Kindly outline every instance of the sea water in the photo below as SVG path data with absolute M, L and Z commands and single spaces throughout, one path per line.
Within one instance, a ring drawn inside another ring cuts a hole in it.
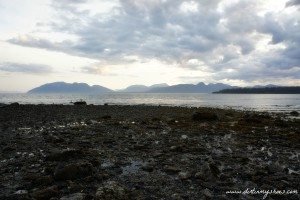
M 300 112 L 300 94 L 214 94 L 192 93 L 117 93 L 95 94 L 37 94 L 15 93 L 4 93 L 0 95 L 0 103 L 4 103 L 6 104 L 14 102 L 18 102 L 22 104 L 70 104 L 75 101 L 82 100 L 86 101 L 88 104 L 101 105 L 105 103 L 121 105 L 137 105 L 141 104 L 152 105 L 182 106 L 195 107 L 210 107 L 227 108 L 278 112 L 285 112 L 294 110 Z

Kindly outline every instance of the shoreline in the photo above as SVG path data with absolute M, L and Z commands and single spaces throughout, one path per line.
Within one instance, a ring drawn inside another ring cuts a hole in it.
M 284 114 L 288 115 L 292 112 L 296 112 L 299 113 L 300 109 L 292 109 L 288 110 L 280 109 L 276 110 L 272 109 L 260 109 L 248 107 L 234 106 L 215 106 L 209 105 L 197 106 L 185 104 L 178 105 L 170 104 L 162 104 L 148 103 L 134 104 L 126 103 L 122 104 L 116 103 L 112 103 L 106 102 L 108 103 L 94 104 L 88 104 L 85 106 L 133 106 L 133 107 L 137 106 L 154 107 L 166 107 L 175 108 L 177 107 L 195 109 L 209 109 L 228 110 L 232 110 L 242 112 L 256 112 L 274 114 Z M 0 108 L 7 107 L 5 106 L 9 106 L 12 104 L 17 104 L 23 106 L 74 106 L 74 102 L 64 103 L 22 103 L 16 102 L 4 103 L 0 102 Z M 300 115 L 295 117 L 300 119 Z M 285 106 L 288 108 L 291 106 L 287 105 Z
M 299 188 L 300 173 L 299 163 L 300 119 L 290 119 L 288 114 L 201 107 L 197 108 L 161 106 L 137 105 L 22 105 L 14 104 L 0 108 L 0 147 L 1 151 L 0 172 L 0 199 L 70 199 L 74 197 L 82 199 L 200 199 L 262 198 L 263 195 L 253 194 L 230 194 L 230 191 L 242 191 L 255 188 L 259 190 L 295 190 Z M 291 198 L 298 199 L 300 194 L 291 194 L 284 196 L 269 194 L 273 199 Z

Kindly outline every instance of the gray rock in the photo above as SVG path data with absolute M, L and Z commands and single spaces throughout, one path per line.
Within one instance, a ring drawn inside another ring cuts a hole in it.
M 109 181 L 105 183 L 104 186 L 99 187 L 96 192 L 95 199 L 98 200 L 113 200 L 111 199 L 118 200 L 124 200 L 129 199 L 129 194 L 126 188 L 125 188 L 116 182 L 114 181 Z
M 56 197 L 60 194 L 59 193 L 57 186 L 53 186 L 43 189 L 35 191 L 32 195 L 34 198 L 34 199 L 38 200 L 42 200 L 51 199 L 52 197 Z
M 168 174 L 176 174 L 181 171 L 180 169 L 174 166 L 171 166 L 167 165 L 163 167 L 165 168 L 162 170 Z
M 84 200 L 86 196 L 86 194 L 82 193 L 73 193 L 75 194 L 71 194 L 67 196 L 65 196 L 59 199 L 62 200 Z
M 207 189 L 202 190 L 201 193 L 205 195 L 204 196 L 208 198 L 212 198 L 213 196 L 213 195 L 210 190 L 206 188 Z
M 191 178 L 191 174 L 188 172 L 179 172 L 178 177 L 182 180 L 186 180 L 190 178 Z
M 212 181 L 216 179 L 216 178 L 219 174 L 218 168 L 215 166 L 207 163 L 202 166 L 200 171 L 196 172 L 195 177 L 195 178 L 200 179 L 207 181 Z
M 13 194 L 20 195 L 28 194 L 28 191 L 26 190 L 19 190 L 17 191 Z
M 145 163 L 144 164 L 141 168 L 143 168 L 141 169 L 148 172 L 152 172 L 154 169 L 154 164 L 152 163 L 147 162 Z

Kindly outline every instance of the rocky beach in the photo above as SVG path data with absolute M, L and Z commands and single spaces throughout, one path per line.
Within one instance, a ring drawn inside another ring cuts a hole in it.
M 20 105 L 16 103 L 9 105 L 0 105 L 0 146 L 1 150 L 0 163 L 0 199 L 33 199 L 40 200 L 49 199 L 74 200 L 97 199 L 109 200 L 116 199 L 263 199 L 265 193 L 250 194 L 240 193 L 247 189 L 259 191 L 285 190 L 284 194 L 267 194 L 265 199 L 299 199 L 300 173 L 300 121 L 298 112 L 284 113 L 273 113 L 211 108 L 195 108 L 139 105 L 133 106 L 105 105 L 87 105 L 83 104 L 71 105 Z

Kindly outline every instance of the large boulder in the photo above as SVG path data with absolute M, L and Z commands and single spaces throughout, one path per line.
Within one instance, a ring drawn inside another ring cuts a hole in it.
M 18 102 L 14 102 L 9 105 L 12 106 L 16 107 L 20 105 Z
M 72 104 L 79 106 L 83 106 L 87 105 L 86 101 L 77 101 Z
M 295 111 L 291 111 L 290 114 L 292 116 L 299 116 L 299 112 Z
M 54 174 L 54 178 L 57 180 L 72 180 L 82 178 L 89 176 L 93 174 L 93 167 L 91 163 L 87 162 L 78 162 L 80 163 L 64 164 L 60 163 L 56 168 Z
M 199 112 L 201 111 L 197 111 L 193 113 L 192 118 L 193 121 L 214 121 L 219 119 L 218 115 L 217 114 L 213 112 L 203 111 Z
M 59 150 L 55 151 L 54 151 L 48 155 L 47 154 L 46 160 L 49 161 L 65 161 L 71 159 L 77 158 L 83 155 L 83 152 L 79 150 L 71 149 L 64 149 L 66 150 L 57 151 Z

